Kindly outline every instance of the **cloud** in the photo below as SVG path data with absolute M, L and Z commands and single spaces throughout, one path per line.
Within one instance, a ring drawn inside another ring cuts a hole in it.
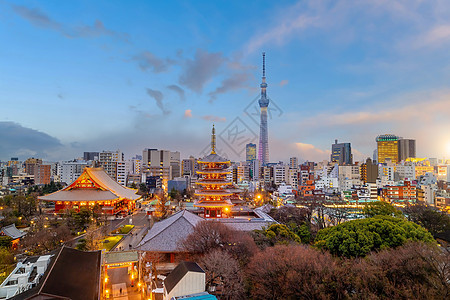
M 180 87 L 176 85 L 172 84 L 174 85 L 171 85 L 167 86 L 167 88 L 173 91 L 178 94 L 178 97 L 179 95 L 181 101 L 185 101 L 185 94 L 184 90 Z
M 31 9 L 24 6 L 12 5 L 13 10 L 20 16 L 28 21 L 34 25 L 42 28 L 55 30 L 63 33 L 63 26 L 59 23 L 51 19 L 43 12 L 36 8 Z
M 184 63 L 182 73 L 180 74 L 179 81 L 180 84 L 198 93 L 201 93 L 205 84 L 211 80 L 218 72 L 220 67 L 222 66 L 225 61 L 225 59 L 221 53 L 210 53 L 199 48 L 196 52 L 194 59 L 186 59 Z
M 406 94 L 397 99 L 392 99 L 386 103 L 381 104 L 379 108 L 375 107 L 371 107 L 358 111 L 341 113 L 331 112 L 322 113 L 304 120 L 304 124 L 309 124 L 309 126 L 327 127 L 328 126 L 348 126 L 388 123 L 410 123 L 411 125 L 417 120 L 424 122 L 431 122 L 437 119 L 438 116 L 450 111 L 450 91 L 433 91 L 429 92 L 417 92 L 413 94 Z M 423 102 L 423 99 L 427 99 L 426 103 Z M 390 109 L 386 109 L 388 104 Z
M 192 110 L 190 109 L 186 109 L 188 110 L 185 110 L 184 114 L 184 118 L 192 118 Z
M 160 108 L 164 115 L 166 115 L 170 113 L 170 111 L 165 108 L 163 102 L 164 96 L 161 91 L 155 90 L 148 88 L 146 90 L 148 95 L 153 98 L 156 102 L 157 106 Z
M 49 152 L 59 149 L 62 145 L 58 139 L 47 134 L 34 129 L 24 127 L 19 124 L 14 122 L 0 121 L 0 159 L 4 160 L 19 156 L 22 160 L 32 156 L 43 158 L 48 157 Z
M 246 47 L 246 51 L 249 53 L 259 50 L 263 46 L 267 44 L 274 43 L 281 45 L 292 35 L 311 26 L 317 26 L 319 19 L 316 17 L 305 14 L 299 14 L 299 5 L 295 5 L 287 9 L 285 13 L 278 19 L 279 23 L 269 27 L 269 29 L 255 35 L 249 42 Z M 265 30 L 268 26 L 264 26 Z
M 252 77 L 250 74 L 246 73 L 236 73 L 238 74 L 233 74 L 229 77 L 225 79 L 222 81 L 220 86 L 218 87 L 213 91 L 208 94 L 210 98 L 209 101 L 211 103 L 216 100 L 218 95 L 227 93 L 228 92 L 246 87 L 248 82 Z
M 299 143 L 295 143 L 295 145 L 299 154 L 301 159 L 312 161 L 314 161 L 329 160 L 331 152 L 331 151 L 318 148 L 311 144 L 302 143 L 298 142 Z
M 129 35 L 125 33 L 118 32 L 108 29 L 104 26 L 103 22 L 99 20 L 95 20 L 95 22 L 93 26 L 87 25 L 83 25 L 72 30 L 72 32 L 68 35 L 75 38 L 94 38 L 102 36 L 111 36 L 129 43 Z
M 226 118 L 225 117 L 221 117 L 212 115 L 204 115 L 206 116 L 202 116 L 201 119 L 208 121 L 217 122 L 225 122 L 226 120 Z
M 416 45 L 420 47 L 434 46 L 441 45 L 450 41 L 450 24 L 445 24 L 447 25 L 438 25 L 432 28 L 428 31 L 422 35 L 418 37 L 417 42 L 416 40 Z
M 152 53 L 148 51 L 143 51 L 143 52 L 137 55 L 135 55 L 132 59 L 136 61 L 137 61 L 139 66 L 142 71 L 146 71 L 149 70 L 155 73 L 161 73 L 167 71 L 170 65 L 174 64 L 171 60 L 165 59 L 161 59 L 156 56 Z
M 282 80 L 279 84 L 281 87 L 288 84 L 290 82 L 287 80 Z
M 128 42 L 129 35 L 125 33 L 116 32 L 105 27 L 102 21 L 96 20 L 92 26 L 88 25 L 84 25 L 77 27 L 70 28 L 52 19 L 42 11 L 36 8 L 29 8 L 25 6 L 15 5 L 11 5 L 14 12 L 24 19 L 28 21 L 35 26 L 46 29 L 50 29 L 58 32 L 68 38 L 94 38 L 102 36 L 111 36 L 122 40 Z

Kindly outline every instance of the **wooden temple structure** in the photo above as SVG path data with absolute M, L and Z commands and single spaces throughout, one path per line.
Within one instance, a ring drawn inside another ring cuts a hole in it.
M 55 202 L 55 212 L 58 213 L 66 209 L 73 209 L 78 210 L 83 207 L 93 209 L 97 204 L 101 209 L 102 213 L 109 215 L 113 215 L 122 212 L 126 213 L 132 210 L 136 207 L 136 202 L 141 196 L 136 194 L 137 190 L 128 188 L 121 185 L 114 180 L 101 168 L 88 168 L 87 166 L 79 177 L 71 184 L 63 189 L 44 196 L 38 197 L 40 201 Z
M 227 169 L 230 165 L 231 162 L 227 159 L 221 157 L 215 152 L 216 144 L 215 129 L 213 124 L 211 143 L 211 153 L 208 155 L 198 160 L 199 168 L 200 170 L 196 172 L 199 176 L 197 183 L 199 187 L 194 194 L 199 198 L 193 206 L 204 208 L 204 218 L 222 218 L 230 216 L 232 204 L 229 198 L 233 193 L 225 189 L 230 186 L 231 182 L 226 180 L 226 175 L 232 172 Z

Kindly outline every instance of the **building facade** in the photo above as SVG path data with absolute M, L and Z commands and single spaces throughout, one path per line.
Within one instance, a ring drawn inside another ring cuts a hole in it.
M 336 162 L 340 164 L 341 165 L 345 164 L 350 165 L 352 164 L 353 159 L 351 151 L 351 144 L 349 143 L 338 143 L 338 142 L 337 138 L 332 146 L 331 153 L 331 162 Z
M 377 146 L 377 163 L 384 163 L 388 160 L 395 164 L 399 162 L 399 151 L 398 145 L 399 137 L 391 134 L 384 134 L 386 135 L 381 135 L 376 138 Z

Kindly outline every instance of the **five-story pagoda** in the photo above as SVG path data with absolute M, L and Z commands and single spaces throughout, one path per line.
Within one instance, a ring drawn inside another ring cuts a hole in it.
M 200 171 L 197 171 L 199 178 L 196 184 L 200 187 L 196 190 L 195 194 L 199 199 L 193 206 L 204 208 L 204 218 L 221 218 L 229 216 L 230 208 L 234 204 L 227 198 L 233 194 L 225 188 L 232 183 L 226 179 L 226 175 L 231 172 L 227 169 L 231 162 L 215 153 L 215 143 L 216 141 L 214 125 L 213 124 L 211 143 L 211 153 L 205 157 L 198 160 L 199 167 Z

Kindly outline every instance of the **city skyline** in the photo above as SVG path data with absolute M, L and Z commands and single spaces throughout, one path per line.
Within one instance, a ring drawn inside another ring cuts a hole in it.
M 336 139 L 351 143 L 355 162 L 372 156 L 377 135 L 392 134 L 416 140 L 417 157 L 450 157 L 449 119 L 450 101 L 448 53 L 446 49 L 450 42 L 450 24 L 446 18 L 450 10 L 450 4 L 439 1 L 423 3 L 419 1 L 343 1 L 259 2 L 203 2 L 149 3 L 138 1 L 133 4 L 83 1 L 71 3 L 47 2 L 0 1 L 0 35 L 7 46 L 1 49 L 0 98 L 0 159 L 39 157 L 53 161 L 81 156 L 83 152 L 120 149 L 130 157 L 149 147 L 182 152 L 182 157 L 200 156 L 209 143 L 208 136 L 212 123 L 216 124 L 219 146 L 234 160 L 245 160 L 245 153 L 226 143 L 220 133 L 234 125 L 252 132 L 242 147 L 258 140 L 259 125 L 250 114 L 259 94 L 261 51 L 269 55 L 267 79 L 270 89 L 271 105 L 280 109 L 269 118 L 269 144 L 271 161 L 285 160 L 294 156 L 302 160 L 318 161 L 330 158 L 331 143 Z

